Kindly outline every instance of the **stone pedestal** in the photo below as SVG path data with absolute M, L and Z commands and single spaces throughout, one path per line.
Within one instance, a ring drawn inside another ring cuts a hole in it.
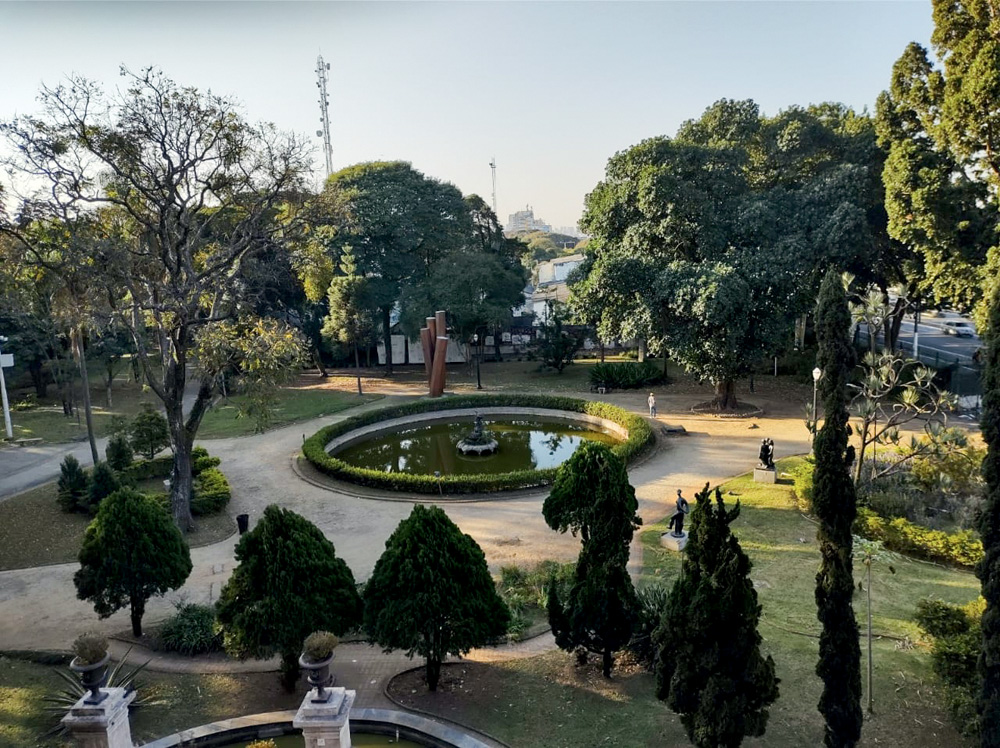
M 776 483 L 776 468 L 764 468 L 756 467 L 754 470 L 754 482 L 768 483 L 772 484 Z
M 339 687 L 324 689 L 328 699 L 317 703 L 318 691 L 314 688 L 306 695 L 293 720 L 293 726 L 302 731 L 306 748 L 351 748 L 349 713 L 356 697 L 355 691 Z
M 122 688 L 109 688 L 101 690 L 108 695 L 101 703 L 94 705 L 85 703 L 85 697 L 80 699 L 61 721 L 72 736 L 74 744 L 80 748 L 133 748 L 128 717 L 128 706 L 135 697 L 135 692 L 128 693 Z
M 675 535 L 671 532 L 661 533 L 660 542 L 662 546 L 674 551 L 681 552 L 686 547 L 688 540 L 688 532 L 682 532 L 680 536 Z

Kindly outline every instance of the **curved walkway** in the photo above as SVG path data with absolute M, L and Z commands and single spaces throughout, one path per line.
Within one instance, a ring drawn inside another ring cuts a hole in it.
M 358 579 L 368 578 L 391 533 L 412 507 L 398 502 L 363 501 L 311 485 L 297 477 L 291 466 L 291 456 L 297 452 L 305 435 L 364 409 L 385 407 L 394 397 L 306 423 L 294 424 L 262 435 L 206 441 L 205 446 L 221 459 L 234 491 L 230 513 L 249 513 L 252 524 L 268 504 L 276 503 L 298 512 L 319 526 L 335 545 Z M 751 429 L 752 420 L 723 420 L 691 414 L 688 408 L 703 398 L 696 395 L 659 394 L 659 425 L 685 426 L 687 436 L 662 438 L 657 452 L 629 470 L 639 501 L 639 515 L 649 524 L 671 513 L 675 488 L 681 488 L 689 498 L 708 481 L 715 483 L 749 469 L 755 463 L 760 439 L 765 435 L 775 439 L 779 456 L 807 451 L 810 443 L 801 418 L 801 404 L 780 395 L 757 394 L 754 401 L 764 406 L 769 415 L 755 421 L 761 428 Z M 89 604 L 76 599 L 72 578 L 76 563 L 0 572 L 0 649 L 65 650 L 77 633 L 93 629 L 108 634 L 129 629 L 127 610 L 100 621 Z M 580 541 L 569 534 L 557 535 L 546 526 L 540 511 L 545 491 L 504 500 L 481 503 L 442 504 L 457 526 L 477 539 L 493 569 L 505 564 L 531 564 L 543 559 L 574 560 Z M 191 551 L 193 570 L 183 589 L 148 603 L 145 621 L 152 624 L 170 614 L 177 599 L 202 603 L 214 602 L 233 568 L 236 537 Z M 645 393 L 635 392 L 601 398 L 636 412 L 645 412 Z M 640 562 L 638 539 L 633 547 L 633 565 Z M 58 457 L 47 463 L 52 474 L 58 472 Z

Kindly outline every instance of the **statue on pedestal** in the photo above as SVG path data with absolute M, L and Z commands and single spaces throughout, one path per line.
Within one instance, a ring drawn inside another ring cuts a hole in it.
M 677 497 L 675 505 L 675 514 L 671 516 L 668 525 L 668 529 L 673 537 L 682 537 L 684 534 L 683 530 L 684 518 L 686 514 L 690 511 L 688 501 L 683 498 L 681 490 L 677 489 Z
M 759 453 L 759 459 L 758 468 L 771 470 L 775 469 L 774 460 L 774 443 L 772 439 L 768 438 L 763 438 L 761 442 Z

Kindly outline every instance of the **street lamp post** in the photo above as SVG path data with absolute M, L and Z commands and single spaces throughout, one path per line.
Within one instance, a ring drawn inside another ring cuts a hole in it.
M 477 386 L 477 390 L 481 390 L 480 361 L 481 356 L 479 346 L 479 339 L 478 332 L 472 336 L 471 341 L 475 349 L 476 365 Z
M 13 441 L 12 423 L 11 422 L 9 405 L 4 377 L 2 360 L 0 360 L 0 397 L 2 397 L 2 405 L 7 439 Z M 0 344 L 6 343 L 8 339 L 4 336 L 0 336 Z M 0 350 L 0 358 L 2 358 L 2 350 Z
M 814 439 L 816 434 L 818 418 L 817 403 L 817 399 L 818 383 L 822 377 L 823 373 L 819 367 L 817 367 L 812 370 L 812 375 L 814 384 L 813 393 L 812 418 L 812 432 Z

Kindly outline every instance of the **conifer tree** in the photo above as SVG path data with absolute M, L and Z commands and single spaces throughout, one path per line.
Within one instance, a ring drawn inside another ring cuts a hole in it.
M 80 508 L 92 514 L 96 514 L 100 503 L 108 496 L 121 487 L 121 482 L 112 467 L 106 462 L 99 462 L 93 467 L 85 499 L 81 499 Z
M 581 535 L 583 542 L 574 575 L 574 581 L 564 608 L 553 585 L 549 594 L 549 621 L 558 646 L 569 652 L 581 647 L 602 656 L 602 669 L 605 677 L 610 677 L 614 652 L 629 643 L 639 606 L 627 568 L 630 541 L 641 520 L 636 513 L 638 507 L 634 489 L 630 484 L 624 462 L 604 445 L 592 442 L 581 446 L 568 461 L 561 466 L 551 492 L 543 506 L 543 514 L 550 527 L 563 532 L 568 529 Z
M 714 507 L 708 483 L 704 490 L 697 495 L 682 573 L 671 590 L 660 626 L 654 635 L 657 647 L 657 697 L 678 713 L 690 739 L 699 748 L 737 747 L 746 736 L 763 736 L 769 718 L 768 706 L 779 697 L 773 659 L 760 652 L 761 637 L 757 630 L 761 609 L 750 577 L 751 563 L 729 526 L 740 515 L 740 503 L 728 511 L 717 488 Z
M 399 649 L 425 657 L 428 689 L 435 692 L 440 676 L 441 664 L 448 654 L 460 655 L 503 636 L 508 630 L 510 614 L 490 575 L 483 551 L 472 537 L 462 532 L 439 507 L 427 507 L 417 504 L 408 518 L 404 519 L 386 542 L 385 550 L 377 562 L 364 591 L 364 628 L 370 639 L 388 651 Z
M 314 524 L 292 511 L 270 504 L 254 528 L 240 539 L 234 554 L 239 564 L 222 590 L 217 608 L 226 650 L 239 657 L 266 658 L 277 652 L 281 657 L 281 680 L 286 689 L 293 690 L 299 674 L 298 660 L 303 640 L 313 631 L 324 630 L 341 636 L 360 622 L 361 603 L 353 575 L 345 562 L 337 557 L 334 546 Z
M 73 576 L 79 599 L 92 601 L 99 616 L 104 619 L 127 606 L 130 610 L 133 635 L 142 636 L 141 624 L 148 598 L 182 586 L 192 569 L 189 549 L 170 516 L 156 500 L 129 488 L 122 488 L 101 501 L 95 520 L 88 526 L 79 555 L 81 568 Z
M 81 503 L 85 503 L 88 485 L 88 477 L 78 460 L 72 455 L 66 455 L 60 466 L 60 477 L 57 484 L 58 488 L 57 492 L 58 502 L 63 511 L 70 512 L 77 511 Z
M 985 502 L 978 522 L 985 555 L 977 568 L 986 605 L 981 621 L 983 644 L 979 665 L 982 683 L 977 706 L 980 717 L 981 745 L 985 748 L 997 748 L 1000 744 L 1000 282 L 995 284 L 989 307 L 985 365 L 983 377 L 983 408 L 981 427 L 987 447 L 987 454 L 983 461 L 982 470 L 986 486 Z
M 852 605 L 854 587 L 852 557 L 852 526 L 856 516 L 856 495 L 850 472 L 855 450 L 847 444 L 849 435 L 847 384 L 854 358 L 849 337 L 851 321 L 843 284 L 838 274 L 831 270 L 824 279 L 820 290 L 815 321 L 818 345 L 817 364 L 823 373 L 819 385 L 823 406 L 824 422 L 814 441 L 815 458 L 813 508 L 819 523 L 817 534 L 821 556 L 821 566 L 817 576 L 816 596 L 818 618 L 822 625 L 817 672 L 824 684 L 818 707 L 825 720 L 825 745 L 829 748 L 842 748 L 856 745 L 860 737 L 862 722 L 859 630 Z
M 106 447 L 105 453 L 107 462 L 115 471 L 122 471 L 128 468 L 133 462 L 133 451 L 127 437 L 124 433 L 115 433 L 110 437 Z

